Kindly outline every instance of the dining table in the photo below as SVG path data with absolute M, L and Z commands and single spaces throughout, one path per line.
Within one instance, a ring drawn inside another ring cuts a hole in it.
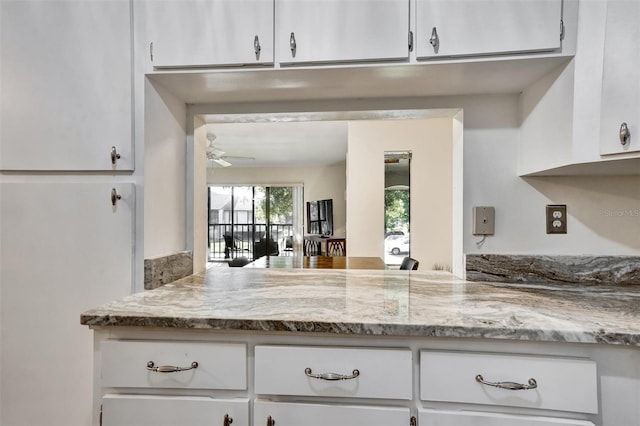
M 387 268 L 382 258 L 376 257 L 360 257 L 328 256 L 262 256 L 244 266 L 244 268 L 299 268 L 310 269 L 373 269 L 382 270 Z

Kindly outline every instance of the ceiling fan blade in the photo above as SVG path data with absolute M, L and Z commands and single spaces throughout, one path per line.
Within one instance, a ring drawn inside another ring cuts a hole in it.
M 223 167 L 228 167 L 232 165 L 232 164 L 228 162 L 223 159 L 219 158 L 213 158 L 212 160 L 219 165 Z
M 209 147 L 207 150 L 207 152 L 209 152 L 213 154 L 214 156 L 219 157 L 223 156 L 225 153 L 226 152 L 222 150 L 215 147 Z
M 255 157 L 247 156 L 241 156 L 229 155 L 225 155 L 224 158 L 229 159 L 248 160 L 255 160 Z

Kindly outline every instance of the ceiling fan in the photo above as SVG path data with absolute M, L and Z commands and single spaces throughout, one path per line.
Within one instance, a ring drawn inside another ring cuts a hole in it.
M 208 141 L 206 152 L 207 159 L 210 160 L 223 167 L 228 167 L 233 164 L 226 160 L 234 158 L 239 159 L 244 159 L 255 160 L 255 157 L 241 156 L 229 156 L 225 155 L 225 151 L 218 148 L 214 145 L 214 142 L 217 137 L 214 133 L 208 132 L 206 136 Z

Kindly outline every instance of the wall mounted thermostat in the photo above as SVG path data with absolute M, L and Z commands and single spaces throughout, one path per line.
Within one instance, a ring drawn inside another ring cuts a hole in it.
M 494 207 L 486 206 L 473 206 L 473 235 L 494 235 L 495 221 L 495 211 Z

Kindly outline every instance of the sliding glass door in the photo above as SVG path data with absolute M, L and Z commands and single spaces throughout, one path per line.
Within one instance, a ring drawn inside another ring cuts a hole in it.
M 240 256 L 244 256 L 253 259 L 266 255 L 292 255 L 296 250 L 302 234 L 302 186 L 209 186 L 209 206 L 208 249 L 210 261 L 231 259 Z

